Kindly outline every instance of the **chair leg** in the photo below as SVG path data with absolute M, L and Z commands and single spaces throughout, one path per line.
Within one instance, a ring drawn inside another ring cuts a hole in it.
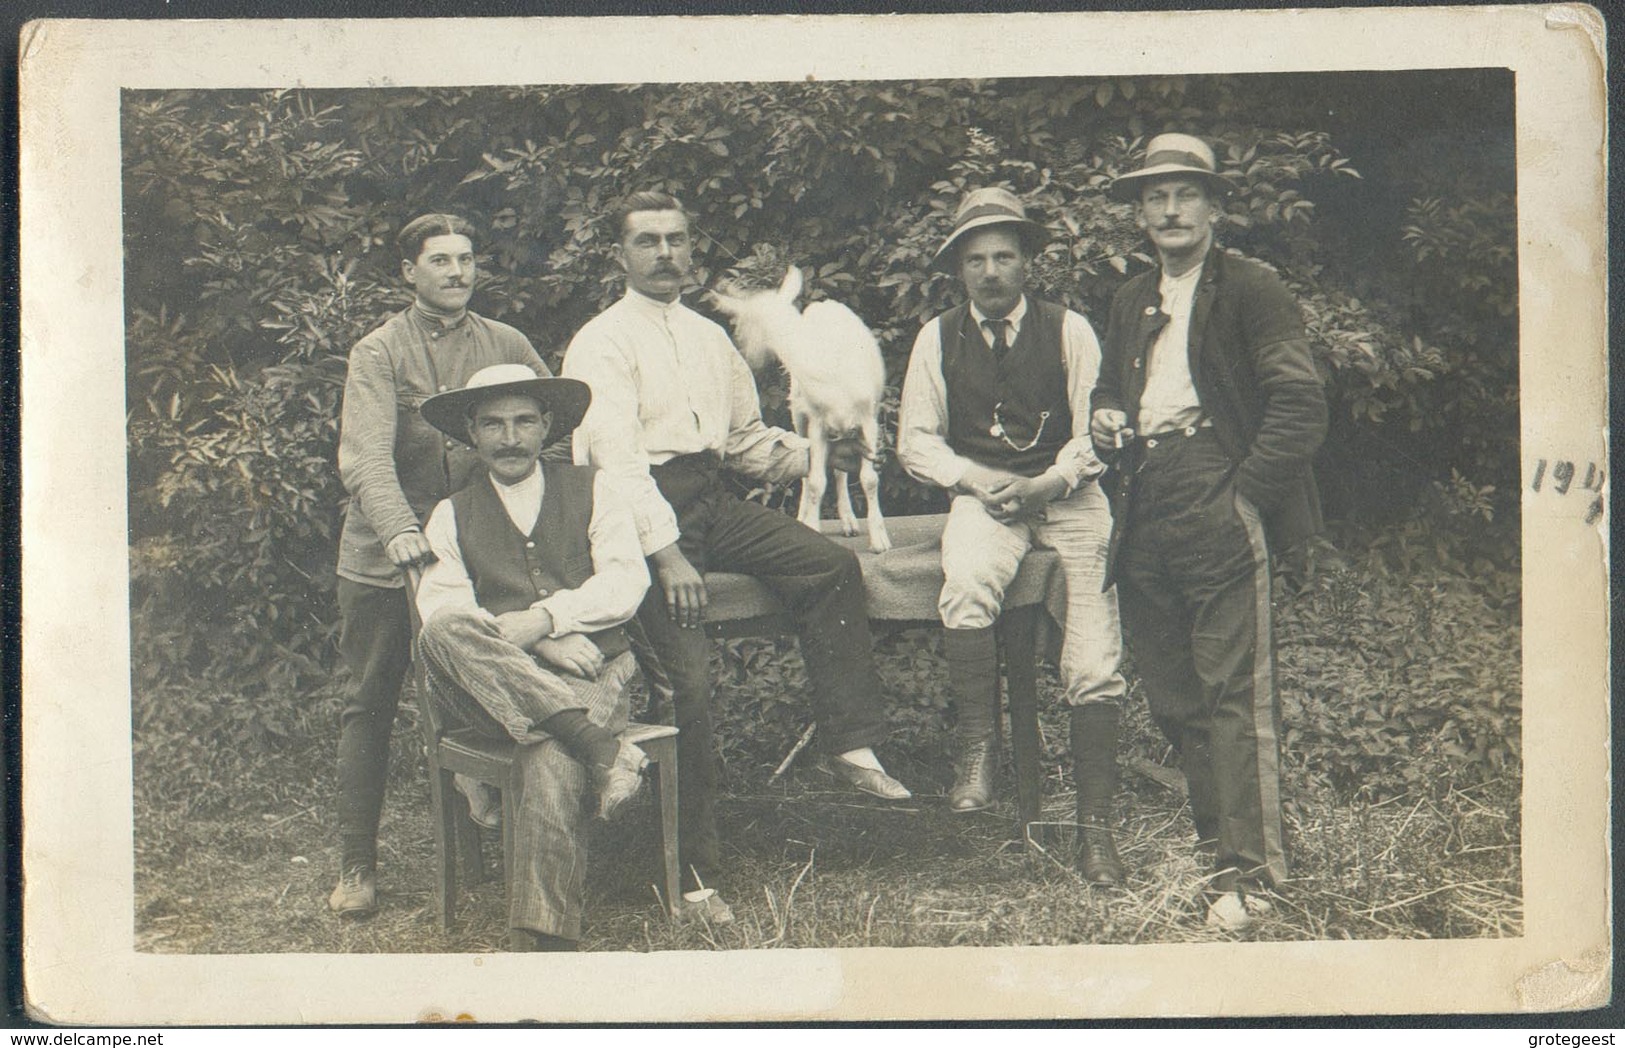
M 436 905 L 442 932 L 449 932 L 455 907 L 456 877 L 454 850 L 457 828 L 458 814 L 452 799 L 455 794 L 451 773 L 431 765 L 430 785 L 435 837 L 436 863 Z
M 471 886 L 482 883 L 486 878 L 486 868 L 481 848 L 481 835 L 479 826 L 474 822 L 465 800 L 459 791 L 453 794 L 456 799 L 453 806 L 456 813 L 457 842 L 458 852 L 466 883 Z
M 657 749 L 661 756 L 654 765 L 653 785 L 660 811 L 660 828 L 665 877 L 666 906 L 669 916 L 676 913 L 680 892 L 680 860 L 678 818 L 678 774 L 675 741 L 665 738 Z

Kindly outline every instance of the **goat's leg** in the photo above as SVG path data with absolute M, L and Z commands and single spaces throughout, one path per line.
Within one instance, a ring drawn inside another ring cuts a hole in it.
M 853 508 L 849 486 L 851 475 L 835 469 L 833 476 L 836 489 L 838 517 L 841 523 L 843 533 L 848 536 L 858 535 L 858 521 Z
M 821 506 L 827 483 L 828 446 L 822 420 L 808 415 L 797 427 L 809 441 L 809 470 L 803 481 L 798 519 L 803 524 L 817 531 L 821 514 Z
M 859 469 L 860 482 L 865 495 L 867 512 L 866 518 L 870 549 L 877 553 L 885 552 L 892 546 L 881 509 L 879 495 L 879 477 L 874 462 L 879 443 L 879 429 L 877 420 L 872 415 L 863 423 L 863 436 L 865 447 L 865 457 Z

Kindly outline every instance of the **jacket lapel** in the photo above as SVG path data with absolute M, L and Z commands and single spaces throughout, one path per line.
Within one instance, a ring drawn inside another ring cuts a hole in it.
M 1135 304 L 1136 329 L 1132 355 L 1123 363 L 1127 370 L 1124 376 L 1124 383 L 1129 395 L 1125 398 L 1131 419 L 1136 418 L 1146 381 L 1150 351 L 1158 335 L 1168 322 L 1170 318 L 1160 310 L 1160 269 L 1148 274 L 1143 291 Z
M 1211 248 L 1203 264 L 1203 270 L 1193 304 L 1188 336 L 1188 367 L 1193 385 L 1197 384 L 1201 373 L 1199 365 L 1208 321 L 1215 297 L 1216 285 L 1223 266 L 1216 248 Z

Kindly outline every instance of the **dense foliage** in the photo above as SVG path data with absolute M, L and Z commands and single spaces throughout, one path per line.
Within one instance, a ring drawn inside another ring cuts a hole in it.
M 1440 137 L 1457 101 L 1510 96 L 1510 84 L 1459 73 L 1404 120 L 1383 109 L 1374 81 L 1283 76 L 970 81 L 127 93 L 124 109 L 129 460 L 136 688 L 202 675 L 242 699 L 243 733 L 277 733 L 278 705 L 332 667 L 334 545 L 344 498 L 333 463 L 347 348 L 406 300 L 391 239 L 401 222 L 425 210 L 456 210 L 480 228 L 484 273 L 474 307 L 521 328 L 554 365 L 573 331 L 619 293 L 604 216 L 614 199 L 634 188 L 668 188 L 688 202 L 700 233 L 697 280 L 706 285 L 725 269 L 770 280 L 792 259 L 808 273 L 808 294 L 851 304 L 881 337 L 894 394 L 920 321 L 958 300 L 957 280 L 927 269 L 964 189 L 1008 184 L 1056 236 L 1033 270 L 1036 290 L 1099 319 L 1120 282 L 1152 264 L 1128 207 L 1107 201 L 1103 186 L 1137 162 L 1147 136 L 1165 130 L 1193 131 L 1217 141 L 1224 171 L 1238 184 L 1221 237 L 1226 247 L 1275 265 L 1298 295 L 1337 410 L 1320 477 L 1343 544 L 1373 548 L 1389 568 L 1410 569 L 1420 548 L 1429 567 L 1500 584 L 1500 603 L 1516 604 L 1516 268 L 1509 123 L 1492 111 L 1478 137 Z M 935 509 L 937 500 L 884 458 L 884 491 L 890 513 Z M 783 376 L 762 375 L 763 409 L 783 422 Z

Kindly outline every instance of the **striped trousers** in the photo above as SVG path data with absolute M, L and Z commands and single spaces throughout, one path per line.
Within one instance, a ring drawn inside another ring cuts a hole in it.
M 1217 843 L 1217 863 L 1221 888 L 1236 877 L 1271 886 L 1287 878 L 1280 786 L 1280 715 L 1272 634 L 1270 558 L 1259 513 L 1232 486 L 1234 467 L 1210 428 L 1146 444 L 1116 567 L 1118 601 L 1127 644 L 1146 689 L 1152 718 L 1181 755 L 1198 838 Z
M 425 625 L 418 640 L 433 700 L 450 721 L 494 738 L 510 738 L 519 744 L 515 752 L 519 796 L 515 799 L 516 825 L 512 828 L 514 857 L 512 882 L 508 885 L 509 925 L 570 939 L 580 939 L 587 857 L 581 830 L 591 789 L 588 771 L 538 726 L 550 716 L 569 709 L 584 709 L 590 720 L 616 734 L 625 730 L 629 713 L 625 686 L 636 666 L 629 651 L 609 662 L 597 681 L 582 681 L 541 666 L 527 653 L 503 638 L 493 622 L 472 614 L 442 613 Z

